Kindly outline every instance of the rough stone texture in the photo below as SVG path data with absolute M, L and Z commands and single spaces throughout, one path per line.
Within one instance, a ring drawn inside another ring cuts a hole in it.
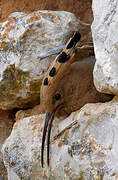
M 7 177 L 7 172 L 5 167 L 3 163 L 2 155 L 1 151 L 2 145 L 8 136 L 9 136 L 12 129 L 13 123 L 13 117 L 11 115 L 13 114 L 9 111 L 0 111 L 0 180 L 5 180 L 9 179 Z
M 40 60 L 36 57 L 42 52 L 54 48 L 60 45 L 65 44 L 74 31 L 79 31 L 83 33 L 84 29 L 83 28 L 87 26 L 90 31 L 90 25 L 83 25 L 72 13 L 61 11 L 37 11 L 30 14 L 18 13 L 14 13 L 4 22 L 0 24 L 0 65 L 1 63 L 0 70 L 0 109 L 6 109 L 21 108 L 29 106 L 33 106 L 33 104 L 39 103 L 40 87 L 41 81 L 44 71 L 46 71 L 49 65 L 55 57 L 56 55 L 49 56 Z
M 101 92 L 114 94 L 118 95 L 118 38 L 117 34 L 118 24 L 118 1 L 116 0 L 104 0 L 106 1 L 99 0 L 101 1 L 94 0 L 93 3 L 93 8 L 94 20 L 92 26 L 92 30 L 94 45 L 96 60 L 96 62 L 94 70 L 94 82 L 97 89 Z
M 8 172 L 8 180 L 20 180 L 20 179 L 17 175 L 17 174 L 12 171 L 12 168 L 9 168 L 7 172 Z
M 63 179 L 76 180 L 80 179 L 89 180 L 95 179 L 96 180 L 114 180 L 118 179 L 118 145 L 117 141 L 118 137 L 118 117 L 117 113 L 118 109 L 118 98 L 116 97 L 110 102 L 105 103 L 89 104 L 86 105 L 80 110 L 73 113 L 66 119 L 61 121 L 55 117 L 54 124 L 52 130 L 51 153 L 50 170 L 46 166 L 46 160 L 45 163 L 45 168 L 43 169 L 41 168 L 40 159 L 41 139 L 42 131 L 43 127 L 44 115 L 38 115 L 30 117 L 25 118 L 16 122 L 14 126 L 13 130 L 11 134 L 4 144 L 2 149 L 4 160 L 6 167 L 16 174 L 20 179 L 29 180 L 33 180 L 46 179 L 46 176 L 52 180 L 54 179 L 59 180 Z M 61 132 L 60 136 L 56 136 L 54 141 L 53 136 Z
M 5 0 L 7 1 L 1 0 L 0 3 L 0 21 L 2 21 L 10 14 L 14 12 L 22 12 L 29 13 L 40 9 L 45 10 L 43 9 L 57 10 L 61 10 L 68 11 L 73 13 L 81 20 L 88 23 L 88 22 L 91 23 L 93 19 L 92 13 L 92 9 L 91 4 L 92 4 L 92 0 L 61 0 L 60 2 L 57 0 L 48 0 L 44 1 L 40 0 L 19 0 Z

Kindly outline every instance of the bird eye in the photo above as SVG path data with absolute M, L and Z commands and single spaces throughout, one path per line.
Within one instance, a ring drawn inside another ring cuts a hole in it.
M 61 94 L 57 93 L 56 95 L 55 93 L 55 99 L 58 100 L 61 98 Z

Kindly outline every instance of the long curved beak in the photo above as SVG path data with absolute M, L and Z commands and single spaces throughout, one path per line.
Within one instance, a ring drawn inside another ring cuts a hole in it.
M 42 139 L 41 154 L 41 164 L 43 169 L 44 159 L 44 148 L 46 136 L 47 131 L 48 129 L 47 143 L 47 164 L 49 167 L 49 155 L 50 141 L 50 137 L 52 124 L 54 117 L 54 113 L 52 113 L 46 112 L 46 116 L 44 126 Z

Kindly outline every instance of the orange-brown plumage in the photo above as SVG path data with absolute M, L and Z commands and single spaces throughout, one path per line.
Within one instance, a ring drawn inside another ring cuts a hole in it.
M 76 51 L 79 55 L 79 50 L 84 50 L 81 48 L 77 48 L 77 52 L 76 49 L 76 45 L 80 39 L 81 35 L 79 33 L 75 33 L 74 35 L 63 50 L 62 51 L 51 64 L 48 70 L 45 74 L 43 79 L 41 88 L 40 93 L 40 103 L 42 108 L 46 113 L 46 117 L 45 121 L 43 134 L 42 139 L 41 160 L 42 166 L 43 168 L 43 160 L 44 146 L 47 129 L 48 129 L 47 146 L 47 163 L 49 166 L 49 151 L 50 137 L 52 122 L 56 113 L 57 116 L 59 114 L 68 116 L 71 112 L 76 110 L 80 108 L 85 104 L 89 102 L 93 102 L 104 101 L 111 99 L 110 98 L 96 91 L 92 81 L 93 81 L 92 77 L 93 63 L 88 64 L 84 62 L 79 63 L 81 64 L 73 63 L 73 62 L 78 60 L 74 57 L 76 53 Z M 83 78 L 83 83 L 82 81 Z

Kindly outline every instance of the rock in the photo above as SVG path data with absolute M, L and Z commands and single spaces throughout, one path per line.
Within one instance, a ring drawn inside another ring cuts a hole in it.
M 12 171 L 12 168 L 9 168 L 8 171 L 8 180 L 20 180 L 20 179 L 17 175 L 17 174 Z
M 0 108 L 3 109 L 24 108 L 31 107 L 35 104 L 39 103 L 40 90 L 40 86 L 42 78 L 44 73 L 47 69 L 49 65 L 54 59 L 57 54 L 44 58 L 38 60 L 37 56 L 44 51 L 54 48 L 60 45 L 64 45 L 69 38 L 73 33 L 75 31 L 80 31 L 80 33 L 84 34 L 90 30 L 90 25 L 82 23 L 71 13 L 62 11 L 48 11 L 37 11 L 30 14 L 20 13 L 21 12 L 12 13 L 6 21 L 0 24 L 0 52 L 1 50 L 0 59 Z
M 0 180 L 5 180 L 9 179 L 7 177 L 7 172 L 5 167 L 3 161 L 1 150 L 3 144 L 6 139 L 10 134 L 12 129 L 13 123 L 13 117 L 11 116 L 12 114 L 12 112 L 8 111 L 1 111 L 0 109 Z
M 111 102 L 103 103 L 96 103 L 87 104 L 79 110 L 72 113 L 69 117 L 64 120 L 62 120 L 55 118 L 54 121 L 54 125 L 52 129 L 51 151 L 50 156 L 51 157 L 50 164 L 50 170 L 46 166 L 46 153 L 45 156 L 45 168 L 42 170 L 40 161 L 41 157 L 40 155 L 41 145 L 41 139 L 44 119 L 44 115 L 37 115 L 25 118 L 17 121 L 14 125 L 13 130 L 11 134 L 4 144 L 2 150 L 3 155 L 5 164 L 9 171 L 16 174 L 20 179 L 25 180 L 35 180 L 44 179 L 47 177 L 51 179 L 71 179 L 76 180 L 80 179 L 89 180 L 87 179 L 116 180 L 118 177 L 118 145 L 117 141 L 118 137 L 118 120 L 117 116 L 118 102 L 118 97 L 115 97 Z
M 97 0 L 93 0 L 93 8 L 94 20 L 92 26 L 92 33 L 93 37 L 96 60 L 96 61 L 94 69 L 94 83 L 98 91 L 102 92 L 107 93 L 118 95 L 118 70 L 117 72 L 118 66 L 118 39 L 117 33 L 118 25 L 118 20 L 117 16 L 118 12 L 118 5 L 117 0 L 112 0 L 114 1 L 107 0 L 99 2 L 99 4 Z

